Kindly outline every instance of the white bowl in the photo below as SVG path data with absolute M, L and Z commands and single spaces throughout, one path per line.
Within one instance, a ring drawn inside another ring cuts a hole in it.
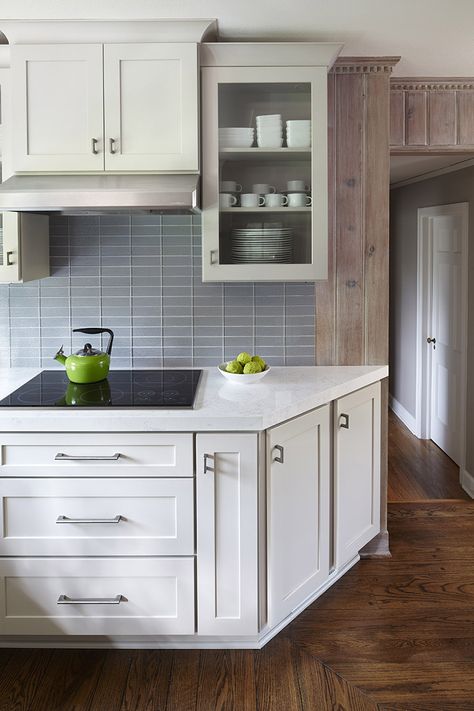
M 270 370 L 270 366 L 266 365 L 265 370 L 258 373 L 250 374 L 237 374 L 228 372 L 225 370 L 229 362 L 224 362 L 217 367 L 222 376 L 234 384 L 249 385 L 254 384 L 260 380 L 265 377 Z

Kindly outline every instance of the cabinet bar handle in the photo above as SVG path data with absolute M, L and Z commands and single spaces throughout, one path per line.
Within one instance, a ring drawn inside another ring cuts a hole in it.
M 283 446 L 279 445 L 274 445 L 274 449 L 278 450 L 279 454 L 279 456 L 275 456 L 272 461 L 282 464 L 284 464 L 284 450 Z
M 12 266 L 14 265 L 14 261 L 12 261 L 13 251 L 7 251 L 6 254 L 6 266 Z
M 209 472 L 214 472 L 214 467 L 209 466 L 208 461 L 209 459 L 213 460 L 213 455 L 206 453 L 203 456 L 203 473 L 205 474 Z
M 349 415 L 341 412 L 340 417 L 340 427 L 342 428 L 349 429 L 349 424 L 350 420 L 349 419 Z
M 218 251 L 217 249 L 213 249 L 215 250 L 210 250 L 210 264 L 213 265 L 218 263 L 218 257 L 217 259 Z
M 115 140 L 114 138 L 110 138 L 109 140 L 110 152 L 111 154 L 115 154 L 117 152 L 115 146 Z
M 95 604 L 118 605 L 125 598 L 121 595 L 117 595 L 113 597 L 109 598 L 71 598 L 65 595 L 60 595 L 57 601 L 57 604 Z
M 96 155 L 100 152 L 97 149 L 98 139 L 94 138 L 91 139 L 92 153 Z
M 115 453 L 109 456 L 90 455 L 68 455 L 64 453 L 56 453 L 54 460 L 81 461 L 116 461 L 122 456 L 121 453 Z
M 65 516 L 61 515 L 57 517 L 56 522 L 58 524 L 116 524 L 123 520 L 124 520 L 124 516 L 118 515 L 112 518 L 72 518 Z

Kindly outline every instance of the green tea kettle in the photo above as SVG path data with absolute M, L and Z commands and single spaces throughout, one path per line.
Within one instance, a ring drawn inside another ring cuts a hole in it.
M 86 343 L 82 349 L 66 357 L 64 354 L 62 345 L 54 357 L 59 362 L 65 366 L 67 376 L 72 383 L 94 383 L 105 379 L 108 375 L 110 364 L 110 357 L 114 335 L 112 330 L 105 328 L 79 328 L 72 331 L 88 334 L 92 334 L 109 333 L 109 341 L 105 352 L 93 348 L 90 343 Z

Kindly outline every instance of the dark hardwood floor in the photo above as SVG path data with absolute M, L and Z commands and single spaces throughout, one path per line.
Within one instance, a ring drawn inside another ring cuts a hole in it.
M 456 484 L 452 463 L 428 448 L 412 459 L 416 446 L 393 418 L 390 449 L 391 475 L 396 477 L 396 495 L 436 498 L 436 492 L 449 492 L 451 500 L 407 502 L 400 501 L 389 504 L 389 524 L 392 559 L 362 561 L 261 650 L 187 650 L 165 651 L 137 650 L 0 650 L 0 711 L 474 711 L 474 501 L 464 499 Z M 440 474 L 441 481 L 434 481 L 430 461 Z M 404 493 L 403 481 L 411 485 Z
M 420 440 L 416 438 L 393 412 L 389 410 L 389 429 L 388 452 L 389 465 L 388 488 L 388 502 L 411 502 L 435 499 L 458 499 L 469 500 L 468 496 L 463 490 L 459 482 L 459 467 L 440 449 L 430 440 Z

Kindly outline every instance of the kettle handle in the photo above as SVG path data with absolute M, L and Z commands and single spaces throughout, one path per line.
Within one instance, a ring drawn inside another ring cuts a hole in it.
M 109 333 L 109 341 L 106 350 L 106 352 L 109 356 L 111 353 L 114 336 L 113 330 L 106 328 L 77 328 L 72 330 L 75 332 L 79 332 L 87 334 L 92 334 Z

